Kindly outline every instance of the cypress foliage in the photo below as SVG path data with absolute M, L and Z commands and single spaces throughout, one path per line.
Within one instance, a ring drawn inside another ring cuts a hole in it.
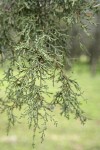
M 14 125 L 18 118 L 16 117 L 15 110 L 23 110 L 23 113 L 21 114 L 21 118 L 24 117 L 28 118 L 28 123 L 30 127 L 34 128 L 34 132 L 33 139 L 38 128 L 41 132 L 42 141 L 44 138 L 44 132 L 46 129 L 48 119 L 54 121 L 54 125 L 58 123 L 52 118 L 55 107 L 60 107 L 61 112 L 60 113 L 69 119 L 70 114 L 74 114 L 75 118 L 79 118 L 83 124 L 86 119 L 83 112 L 80 107 L 80 103 L 79 98 L 81 96 L 81 92 L 78 83 L 69 77 L 64 70 L 65 52 L 68 56 L 70 51 L 71 37 L 69 34 L 69 31 L 72 27 L 75 22 L 82 28 L 87 29 L 83 21 L 84 20 L 89 20 L 94 15 L 94 11 L 92 9 L 95 4 L 93 0 L 89 2 L 84 0 L 4 0 L 0 2 L 0 48 L 1 54 L 7 58 L 7 68 L 4 74 L 3 82 L 6 86 L 5 94 L 6 96 L 5 100 L 0 99 L 0 112 L 7 112 L 8 120 L 8 130 L 13 125 Z M 48 81 L 52 83 L 55 88 L 58 83 L 59 87 L 55 93 L 51 93 Z M 91 15 L 87 15 L 87 11 L 91 12 Z M 50 97 L 48 102 L 47 94 L 49 98 Z

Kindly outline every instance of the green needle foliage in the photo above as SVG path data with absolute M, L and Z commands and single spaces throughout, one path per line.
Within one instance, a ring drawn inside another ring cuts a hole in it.
M 81 92 L 79 86 L 77 82 L 68 77 L 64 69 L 64 65 L 65 59 L 70 60 L 68 59 L 69 55 L 71 42 L 71 37 L 69 31 L 72 27 L 75 22 L 81 27 L 85 29 L 86 27 L 83 20 L 87 20 L 91 19 L 94 15 L 93 7 L 95 3 L 93 0 L 89 1 L 81 0 L 2 0 L 0 2 L 0 49 L 1 55 L 7 59 L 7 68 L 4 73 L 3 83 L 6 84 L 6 88 L 5 92 L 6 98 L 4 99 L 0 99 L 0 112 L 6 112 L 8 117 L 8 130 L 19 119 L 16 115 L 16 110 L 19 110 L 20 114 L 21 114 L 19 120 L 24 117 L 28 119 L 29 127 L 33 127 L 33 137 L 34 139 L 37 130 L 40 129 L 42 141 L 44 138 L 44 132 L 47 127 L 47 122 L 50 120 L 57 124 L 53 117 L 53 112 L 56 106 L 60 109 L 62 115 L 69 119 L 70 114 L 74 114 L 75 118 L 79 118 L 83 124 L 86 119 L 83 112 L 80 107 L 80 102 L 78 97 L 81 96 Z M 49 85 L 48 80 L 52 82 L 53 86 L 60 85 L 55 93 L 51 93 Z M 91 15 L 87 15 L 87 11 L 91 13 Z M 65 58 L 65 54 L 67 54 L 67 58 Z M 50 99 L 48 101 L 47 95 Z

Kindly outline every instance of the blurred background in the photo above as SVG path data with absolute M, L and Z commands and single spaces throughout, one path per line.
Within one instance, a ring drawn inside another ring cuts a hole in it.
M 54 126 L 52 122 L 48 122 L 48 128 L 45 134 L 45 139 L 43 143 L 41 145 L 40 141 L 41 139 L 40 134 L 37 135 L 36 140 L 36 145 L 35 149 L 38 150 L 93 150 L 100 150 L 100 24 L 99 26 L 100 20 L 100 13 L 98 13 L 94 22 L 98 24 L 96 25 L 90 25 L 90 28 L 92 28 L 92 37 L 91 39 L 88 35 L 87 37 L 75 24 L 71 32 L 71 34 L 73 37 L 72 41 L 72 45 L 70 53 L 71 67 L 70 64 L 65 66 L 68 73 L 70 73 L 73 79 L 77 80 L 82 90 L 83 92 L 84 90 L 83 96 L 86 101 L 84 101 L 82 106 L 84 110 L 86 113 L 86 115 L 89 119 L 86 123 L 85 125 L 82 125 L 79 120 L 75 120 L 71 117 L 70 120 L 65 119 L 65 118 L 60 116 L 58 110 L 55 110 L 55 118 L 58 122 L 58 127 Z M 32 150 L 32 132 L 34 131 L 28 129 L 27 122 L 25 119 L 21 124 L 17 124 L 12 128 L 7 136 L 6 128 L 7 126 L 7 121 L 6 114 L 1 114 L 0 117 L 0 150 Z M 3 66 L 2 63 L 2 59 L 8 58 L 7 57 L 6 52 L 2 50 L 0 53 L 1 66 L 0 69 L 0 77 L 1 79 L 3 73 L 2 70 Z M 82 43 L 79 43 L 78 37 L 79 33 L 81 38 Z M 0 95 L 4 97 L 4 92 L 1 92 Z M 85 43 L 85 48 L 84 46 Z M 65 62 L 67 65 L 66 61 Z

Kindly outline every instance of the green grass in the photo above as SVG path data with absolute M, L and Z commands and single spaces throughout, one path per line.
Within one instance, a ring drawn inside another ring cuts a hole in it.
M 38 133 L 36 140 L 36 146 L 35 150 L 86 150 L 100 150 L 100 140 L 99 142 L 100 136 L 100 75 L 98 74 L 94 77 L 92 77 L 90 73 L 87 72 L 89 71 L 82 72 L 81 69 L 76 69 L 79 67 L 76 67 L 73 74 L 73 78 L 76 79 L 79 83 L 81 87 L 84 92 L 84 96 L 87 100 L 87 104 L 84 100 L 83 104 L 83 108 L 86 113 L 86 114 L 90 120 L 88 120 L 84 126 L 82 125 L 81 124 L 79 120 L 75 120 L 71 118 L 72 119 L 68 120 L 60 116 L 58 110 L 56 110 L 55 115 L 56 120 L 58 120 L 58 127 L 55 127 L 52 123 L 48 123 L 48 128 L 46 132 L 45 140 L 41 145 L 40 140 L 40 136 Z M 26 121 L 24 121 L 20 124 L 15 125 L 10 131 L 9 135 L 7 137 L 6 132 L 7 121 L 6 114 L 1 114 L 0 117 L 0 150 L 32 150 L 32 129 L 29 130 Z M 2 72 L 3 71 L 0 71 L 0 77 Z

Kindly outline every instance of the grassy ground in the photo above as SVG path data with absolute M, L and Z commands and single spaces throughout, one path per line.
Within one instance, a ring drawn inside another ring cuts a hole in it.
M 75 79 L 77 79 L 84 92 L 84 96 L 87 100 L 87 104 L 86 102 L 83 103 L 83 107 L 87 115 L 90 119 L 91 120 L 88 120 L 84 126 L 78 121 L 80 120 L 72 120 L 74 119 L 67 120 L 59 115 L 57 110 L 56 113 L 56 120 L 58 120 L 58 127 L 56 127 L 51 123 L 48 124 L 48 128 L 46 132 L 46 136 L 44 141 L 41 145 L 39 135 L 37 137 L 36 142 L 36 146 L 35 150 L 86 150 L 100 150 L 100 110 L 100 75 L 98 74 L 94 77 L 93 77 L 86 71 L 81 73 L 81 71 L 78 67 L 74 72 L 73 75 Z M 12 128 L 8 136 L 6 134 L 6 126 L 7 124 L 6 115 L 2 114 L 4 115 L 0 115 L 0 150 L 32 150 L 32 131 L 28 129 L 26 121 L 25 121 L 21 124 L 19 124 Z

